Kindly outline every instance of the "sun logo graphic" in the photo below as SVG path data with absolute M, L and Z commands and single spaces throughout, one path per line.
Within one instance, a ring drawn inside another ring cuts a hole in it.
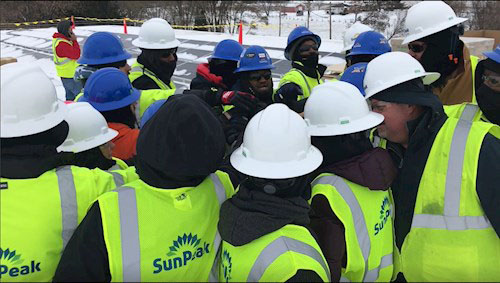
M 10 250 L 9 248 L 5 249 L 0 248 L 0 278 L 22 276 L 30 274 L 41 271 L 40 266 L 40 262 L 31 261 L 30 265 L 21 265 L 25 260 L 21 258 L 21 254 L 17 254 L 15 250 Z
M 229 282 L 230 278 L 231 280 L 232 263 L 232 259 L 229 252 L 225 249 L 224 250 L 222 255 L 221 262 L 222 271 L 224 278 L 225 282 Z
M 195 235 L 189 234 L 184 233 L 183 235 L 178 237 L 169 248 L 169 252 L 165 255 L 169 258 L 156 258 L 153 262 L 153 266 L 155 267 L 154 274 L 164 271 L 169 271 L 174 269 L 181 268 L 187 265 L 191 262 L 197 259 L 202 257 L 210 252 L 210 244 L 205 242 L 201 243 L 202 240 Z
M 382 202 L 381 206 L 380 207 L 379 217 L 380 221 L 379 222 L 375 224 L 374 228 L 375 232 L 374 235 L 376 235 L 384 228 L 387 221 L 390 216 L 391 212 L 391 206 L 388 197 L 386 196 Z

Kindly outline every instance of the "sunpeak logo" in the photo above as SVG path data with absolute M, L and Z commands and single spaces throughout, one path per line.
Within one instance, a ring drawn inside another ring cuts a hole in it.
M 374 235 L 376 235 L 384 228 L 387 221 L 390 216 L 391 212 L 391 208 L 388 197 L 386 196 L 383 201 L 380 208 L 379 223 L 376 223 L 374 227 L 375 232 Z
M 14 277 L 28 275 L 37 272 L 41 272 L 40 266 L 41 262 L 36 262 L 32 259 L 29 265 L 21 265 L 25 260 L 21 258 L 21 254 L 16 254 L 16 250 L 11 250 L 8 248 L 4 250 L 0 247 L 0 259 L 2 264 L 0 264 L 0 278 L 5 278 L 5 276 Z
M 230 253 L 225 249 L 224 248 L 221 260 L 222 270 L 225 282 L 229 282 L 230 278 L 231 280 L 232 263 L 232 259 Z
M 197 235 L 192 235 L 190 232 L 187 236 L 184 232 L 184 236 L 178 236 L 177 240 L 174 240 L 172 246 L 169 247 L 169 252 L 166 254 L 168 258 L 163 259 L 161 258 L 157 258 L 153 261 L 153 265 L 156 269 L 152 272 L 156 274 L 163 271 L 168 271 L 179 268 L 185 266 L 196 259 L 201 257 L 209 253 L 209 244 L 205 242 L 201 244 L 201 239 L 198 239 Z

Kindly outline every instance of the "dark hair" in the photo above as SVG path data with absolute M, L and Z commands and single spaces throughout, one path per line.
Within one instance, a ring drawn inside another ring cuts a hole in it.
M 137 127 L 136 126 L 137 121 L 135 115 L 130 108 L 130 105 L 127 105 L 127 106 L 117 109 L 109 111 L 104 111 L 100 113 L 103 115 L 107 122 L 121 123 L 126 125 L 133 129 L 133 128 Z

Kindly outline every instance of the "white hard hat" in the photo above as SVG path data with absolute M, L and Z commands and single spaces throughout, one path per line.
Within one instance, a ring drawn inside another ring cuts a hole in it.
M 21 63 L 13 63 L 4 65 L 0 68 L 1 86 L 0 94 L 1 98 L 0 107 L 1 123 L 0 134 L 1 138 L 5 138 L 20 137 L 40 133 L 56 126 L 64 120 L 66 109 L 66 105 L 61 101 L 57 99 L 57 94 L 54 85 L 50 79 L 39 66 L 33 64 Z
M 344 42 L 343 40 L 344 46 L 342 52 L 352 49 L 354 42 L 358 35 L 366 31 L 370 31 L 374 30 L 370 27 L 360 22 L 355 22 L 354 24 L 345 31 L 344 38 Z
M 105 119 L 102 114 L 93 107 L 88 102 L 77 102 L 68 105 L 68 112 L 65 119 L 69 125 L 69 131 L 68 136 L 64 142 L 57 149 L 58 152 L 72 152 L 76 153 L 85 151 L 99 146 L 108 142 L 118 135 L 118 132 L 109 128 Z
M 363 86 L 365 90 L 365 97 L 366 99 L 381 91 L 404 82 L 417 78 L 422 77 L 424 85 L 428 85 L 437 80 L 440 76 L 440 74 L 435 72 L 426 72 L 422 66 L 417 60 L 407 53 L 397 51 L 383 54 L 375 58 L 371 61 L 367 65 L 363 82 Z
M 174 30 L 166 20 L 159 18 L 153 18 L 143 23 L 140 29 L 138 38 L 134 39 L 132 42 L 133 45 L 140 48 L 151 49 L 169 49 L 178 47 L 181 43 L 176 39 Z
M 466 21 L 468 19 L 458 17 L 450 6 L 444 2 L 440 1 L 422 1 L 411 7 L 408 11 L 405 22 L 405 27 L 408 29 L 409 35 L 403 40 L 402 44 L 407 44 L 411 42 L 441 31 Z
M 349 83 L 341 81 L 335 81 L 325 83 L 313 88 L 312 92 L 305 105 L 304 112 L 304 118 L 309 127 L 309 131 L 312 136 L 333 136 L 354 133 L 369 129 L 374 127 L 381 123 L 384 119 L 383 115 L 370 111 L 367 102 L 356 86 Z
M 291 110 L 284 104 L 276 103 L 269 106 L 255 115 L 249 122 L 245 130 L 243 144 L 231 155 L 230 160 L 234 168 L 241 172 L 250 176 L 269 179 L 283 179 L 297 177 L 305 175 L 315 170 L 321 165 L 323 158 L 321 153 L 318 149 L 311 145 L 310 136 L 306 124 L 300 115 Z

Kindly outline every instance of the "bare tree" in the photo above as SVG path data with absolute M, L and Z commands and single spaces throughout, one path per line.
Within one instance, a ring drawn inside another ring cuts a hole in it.
M 472 1 L 472 19 L 470 24 L 472 29 L 479 30 L 500 30 L 500 18 L 498 14 L 500 10 L 500 2 L 494 1 Z

